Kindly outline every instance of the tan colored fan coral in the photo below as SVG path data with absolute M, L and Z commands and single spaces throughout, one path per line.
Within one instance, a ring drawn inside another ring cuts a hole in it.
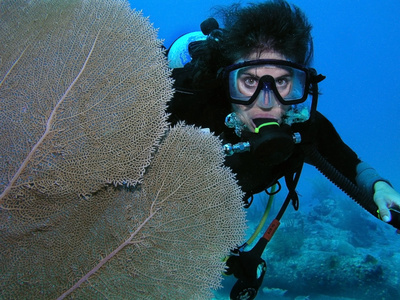
M 218 138 L 182 124 L 170 129 L 166 121 L 165 107 L 173 92 L 169 69 L 154 29 L 140 13 L 131 10 L 126 2 L 115 0 L 45 0 L 19 1 L 0 1 L 0 57 L 0 194 L 0 299 L 43 299 L 71 297 L 83 299 L 203 299 L 210 296 L 210 289 L 219 286 L 224 265 L 221 260 L 229 249 L 242 241 L 244 229 L 244 215 L 241 205 L 242 194 L 230 171 L 223 166 L 223 156 Z
M 166 126 L 165 101 L 172 96 L 171 81 L 156 33 L 147 20 L 130 10 L 127 3 L 120 1 L 61 1 L 4 1 L 0 3 L 1 15 L 2 41 L 0 50 L 2 54 L 1 77 L 1 156 L 8 158 L 8 163 L 1 166 L 1 188 L 5 191 L 0 197 L 0 204 L 5 207 L 14 206 L 7 199 L 7 195 L 13 194 L 13 187 L 28 186 L 45 193 L 85 194 L 95 191 L 106 183 L 135 185 L 139 181 Z

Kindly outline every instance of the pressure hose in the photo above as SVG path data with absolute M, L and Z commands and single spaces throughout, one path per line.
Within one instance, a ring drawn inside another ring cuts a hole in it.
M 306 156 L 309 160 L 310 164 L 314 165 L 319 172 L 320 172 L 334 184 L 374 216 L 377 217 L 376 206 L 372 199 L 358 187 L 340 172 L 323 157 L 317 149 L 314 143 L 303 143 L 302 148 Z M 309 124 L 309 133 L 311 136 L 315 135 L 315 127 L 311 126 L 316 118 L 316 109 L 318 101 L 319 90 L 318 89 L 318 82 L 322 81 L 326 76 L 318 75 L 316 77 L 320 76 L 320 78 L 314 82 L 311 88 L 313 96 L 313 99 Z M 314 137 L 310 139 L 314 142 Z
M 318 151 L 314 143 L 305 143 L 301 145 L 306 156 L 310 161 L 317 169 L 321 173 L 334 184 L 361 206 L 374 216 L 379 219 L 378 208 L 373 199 L 373 195 L 369 195 L 346 177 L 327 161 Z M 315 119 L 319 93 L 318 88 L 318 83 L 326 77 L 322 75 L 315 75 L 317 74 L 315 70 L 313 70 L 315 77 L 311 88 L 313 96 L 313 99 L 310 118 L 310 124 L 312 124 Z M 388 223 L 399 230 L 400 228 L 400 212 L 391 209 L 392 220 Z M 315 134 L 315 128 L 309 128 L 311 135 Z
M 369 212 L 377 218 L 377 210 L 376 205 L 368 195 L 347 178 L 328 162 L 318 151 L 314 145 L 304 145 L 303 148 L 305 153 L 311 164 L 315 166 L 319 172 L 320 172 L 334 184 Z
M 303 145 L 303 149 L 305 153 L 311 164 L 315 166 L 319 172 L 320 172 L 328 179 L 361 206 L 374 216 L 379 218 L 378 214 L 378 210 L 377 206 L 373 200 L 373 196 L 368 194 L 347 178 L 328 162 L 318 151 L 314 145 Z M 388 223 L 399 230 L 400 228 L 400 215 L 398 211 L 391 210 L 392 220 Z

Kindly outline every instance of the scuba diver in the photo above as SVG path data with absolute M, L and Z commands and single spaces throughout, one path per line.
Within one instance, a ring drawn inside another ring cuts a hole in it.
M 222 29 L 213 17 L 201 23 L 201 32 L 195 32 L 177 39 L 167 52 L 175 83 L 175 94 L 168 107 L 169 119 L 172 124 L 181 121 L 208 129 L 222 139 L 226 156 L 225 164 L 231 168 L 245 194 L 244 201 L 245 208 L 251 205 L 253 195 L 264 191 L 278 183 L 279 179 L 284 178 L 288 189 L 288 194 L 278 214 L 263 236 L 249 252 L 245 250 L 246 244 L 233 250 L 226 261 L 228 274 L 233 274 L 238 279 L 231 292 L 231 299 L 254 299 L 261 284 L 266 270 L 266 262 L 260 257 L 279 225 L 279 221 L 290 202 L 298 210 L 299 202 L 295 189 L 304 163 L 311 164 L 370 213 L 395 227 L 400 229 L 400 194 L 394 190 L 389 181 L 379 175 L 376 170 L 358 158 L 357 154 L 344 143 L 331 123 L 317 109 L 318 85 L 325 77 L 312 68 L 313 46 L 311 26 L 303 12 L 297 7 L 281 0 L 277 0 L 245 6 L 235 5 L 220 9 L 219 13 L 225 23 Z

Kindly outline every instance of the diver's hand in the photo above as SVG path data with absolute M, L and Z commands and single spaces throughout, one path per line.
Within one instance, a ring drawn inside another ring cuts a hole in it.
M 387 183 L 383 181 L 379 181 L 374 184 L 374 198 L 373 196 L 375 202 L 378 207 L 381 219 L 385 222 L 391 222 L 391 214 L 389 208 L 393 208 L 400 209 L 400 194 L 395 190 Z

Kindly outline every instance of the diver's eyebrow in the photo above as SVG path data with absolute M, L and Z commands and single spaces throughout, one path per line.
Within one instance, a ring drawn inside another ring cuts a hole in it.
M 282 78 L 288 78 L 293 77 L 294 73 L 293 69 L 284 66 L 266 65 L 264 66 L 255 66 L 250 68 L 246 68 L 243 70 L 239 70 L 239 77 L 245 76 L 249 76 L 255 78 L 255 79 L 259 79 L 265 75 L 269 75 L 275 78 L 275 79 Z M 273 70 L 278 71 L 276 72 L 281 74 L 266 74 L 262 75 L 263 71 L 264 70 Z
M 257 73 L 255 72 L 253 73 L 248 71 L 244 71 L 238 75 L 241 76 L 250 76 L 256 78 L 260 78 L 260 76 L 254 73 Z
M 293 76 L 293 74 L 289 73 L 287 74 L 283 74 L 276 77 L 274 78 L 292 78 Z
M 283 67 L 282 70 L 284 70 L 289 74 L 287 75 L 293 76 L 294 72 L 295 71 L 291 68 L 287 68 Z

